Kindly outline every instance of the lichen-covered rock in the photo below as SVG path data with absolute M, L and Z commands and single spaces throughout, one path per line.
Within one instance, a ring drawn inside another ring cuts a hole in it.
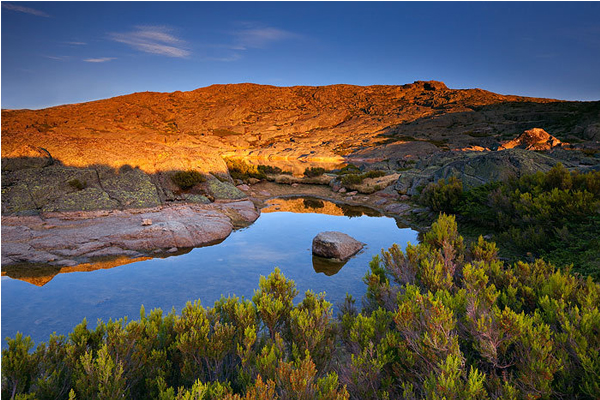
M 409 171 L 402 172 L 394 187 L 400 194 L 414 195 L 418 193 L 419 189 L 431 182 L 436 182 L 442 178 L 446 179 L 453 176 L 461 180 L 465 187 L 472 187 L 479 186 L 492 181 L 505 180 L 511 177 L 519 177 L 524 174 L 530 174 L 539 171 L 546 172 L 561 160 L 568 168 L 572 165 L 567 161 L 558 159 L 545 154 L 515 148 L 502 151 L 480 152 L 453 152 L 449 154 L 435 155 L 418 163 L 415 168 Z
M 247 197 L 245 193 L 240 190 L 231 183 L 227 182 L 222 182 L 216 179 L 206 181 L 206 190 L 214 199 L 219 200 L 234 200 L 243 199 Z
M 313 240 L 312 245 L 312 254 L 322 257 L 339 260 L 346 260 L 355 254 L 363 248 L 364 244 L 356 240 L 350 236 L 341 232 L 331 231 L 319 233 Z
M 146 208 L 158 206 L 160 202 L 156 186 L 152 182 L 149 175 L 138 169 L 122 169 L 117 173 L 99 174 L 102 188 L 106 191 L 110 198 L 117 200 L 121 206 L 128 208 Z
M 118 208 L 119 202 L 109 197 L 107 193 L 97 188 L 92 187 L 71 193 L 66 194 L 53 201 L 46 204 L 42 207 L 42 211 L 46 212 L 59 211 L 81 211 L 106 210 Z

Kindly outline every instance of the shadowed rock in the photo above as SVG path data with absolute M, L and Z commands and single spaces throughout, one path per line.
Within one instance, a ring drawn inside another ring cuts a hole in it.
M 313 254 L 321 257 L 343 261 L 346 260 L 355 254 L 363 248 L 364 244 L 358 241 L 346 234 L 334 231 L 320 232 L 313 240 L 312 249 Z

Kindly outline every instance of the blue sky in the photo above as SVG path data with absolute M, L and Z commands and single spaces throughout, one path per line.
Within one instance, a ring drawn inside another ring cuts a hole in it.
M 3 2 L 1 13 L 1 74 L 2 108 L 40 108 L 61 104 L 87 101 L 142 91 L 187 91 L 217 83 L 250 82 L 282 86 L 346 83 L 360 85 L 409 83 L 418 80 L 442 80 L 451 88 L 481 88 L 499 93 L 576 100 L 600 100 L 600 2 L 484 2 L 480 3 L 426 2 L 99 2 Z

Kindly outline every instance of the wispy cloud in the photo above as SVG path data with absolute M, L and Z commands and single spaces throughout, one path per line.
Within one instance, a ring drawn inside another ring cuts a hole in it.
M 114 57 L 101 57 L 99 58 L 88 58 L 83 60 L 84 62 L 95 63 L 102 63 L 117 59 Z
M 301 38 L 301 35 L 288 31 L 270 26 L 266 26 L 251 22 L 241 22 L 237 24 L 238 28 L 225 32 L 229 39 L 225 43 L 217 44 L 209 44 L 205 43 L 200 45 L 209 55 L 204 55 L 203 60 L 208 61 L 232 62 L 242 59 L 245 53 L 252 49 L 264 49 L 278 42 L 282 42 L 286 40 Z
M 137 26 L 134 31 L 122 33 L 111 33 L 110 38 L 117 42 L 126 44 L 132 47 L 136 50 L 152 54 L 181 58 L 187 57 L 191 54 L 187 49 L 187 43 L 172 34 L 172 29 L 164 26 Z
M 66 61 L 70 59 L 70 56 L 60 56 L 44 55 L 44 57 L 50 59 L 60 61 Z
M 248 48 L 264 48 L 273 43 L 297 37 L 298 35 L 288 31 L 272 27 L 256 27 L 239 30 L 232 33 L 236 39 L 236 45 L 239 50 L 244 50 Z
M 14 11 L 28 14 L 41 17 L 51 17 L 50 15 L 43 11 L 35 9 L 28 7 L 21 6 L 9 3 L 2 2 L 2 7 L 6 9 Z
M 72 46 L 80 46 L 87 45 L 87 43 L 86 42 L 72 41 L 66 41 L 68 42 L 63 42 L 64 44 Z

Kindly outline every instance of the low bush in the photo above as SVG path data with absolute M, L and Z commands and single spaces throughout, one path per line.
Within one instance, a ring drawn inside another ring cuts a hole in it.
M 285 278 L 278 269 L 261 280 L 251 301 L 234 297 L 222 298 L 211 307 L 203 307 L 199 301 L 188 303 L 179 314 L 155 309 L 148 313 L 142 307 L 139 320 L 100 321 L 95 329 L 89 329 L 85 320 L 66 337 L 53 335 L 35 348 L 30 338 L 17 333 L 2 352 L 2 397 L 24 399 L 118 399 L 242 399 L 503 398 L 596 398 L 600 390 L 600 285 L 540 260 L 507 265 L 498 259 L 496 246 L 480 237 L 471 247 L 465 246 L 454 217 L 441 215 L 418 245 L 408 245 L 404 252 L 396 244 L 373 259 L 364 280 L 368 288 L 362 311 L 356 308 L 354 299 L 348 295 L 336 318 L 324 295 L 307 291 L 300 302 L 293 301 L 298 294 L 294 282 Z
M 323 175 L 326 171 L 324 168 L 318 167 L 307 167 L 304 172 L 304 176 L 309 178 L 316 177 Z
M 258 171 L 263 173 L 266 174 L 281 174 L 290 175 L 293 173 L 290 171 L 285 171 L 280 168 L 275 166 L 265 165 L 258 165 L 257 167 Z
M 230 174 L 232 178 L 241 180 L 246 181 L 250 178 L 261 179 L 266 179 L 266 173 L 260 169 L 259 170 L 259 166 L 253 165 L 247 163 L 241 159 L 236 159 L 226 158 L 225 161 L 228 168 Z
M 440 181 L 429 185 L 422 190 L 418 201 L 436 211 L 452 212 L 462 216 L 469 224 L 484 227 L 495 232 L 506 248 L 511 248 L 521 259 L 529 253 L 561 265 L 574 264 L 577 272 L 591 275 L 596 279 L 600 278 L 600 214 L 600 171 L 592 171 L 587 173 L 569 172 L 562 164 L 558 164 L 546 173 L 540 172 L 501 182 L 494 182 L 465 191 L 458 180 Z
M 340 169 L 337 173 L 337 175 L 353 174 L 357 174 L 360 173 L 360 169 L 356 165 L 350 164 L 348 164 Z
M 206 180 L 202 174 L 197 171 L 193 170 L 189 170 L 187 171 L 179 171 L 172 175 L 171 179 L 180 189 L 184 190 L 189 189 L 199 183 L 205 182 Z
M 457 213 L 457 208 L 461 203 L 463 196 L 463 187 L 462 182 L 455 177 L 450 177 L 448 180 L 442 179 L 435 183 L 430 183 L 426 186 L 424 188 L 419 195 L 418 201 L 424 205 L 430 207 L 433 211 L 440 212 Z
M 85 181 L 81 182 L 80 180 L 75 178 L 76 179 L 69 180 L 68 183 L 71 187 L 78 190 L 82 190 L 86 188 L 87 188 L 87 182 Z
M 364 180 L 368 178 L 375 178 L 385 176 L 385 172 L 377 170 L 372 170 L 374 171 L 370 171 L 360 174 L 354 174 L 350 173 L 342 175 L 340 180 L 341 180 L 342 185 L 346 186 L 349 185 L 357 185 L 363 183 Z

